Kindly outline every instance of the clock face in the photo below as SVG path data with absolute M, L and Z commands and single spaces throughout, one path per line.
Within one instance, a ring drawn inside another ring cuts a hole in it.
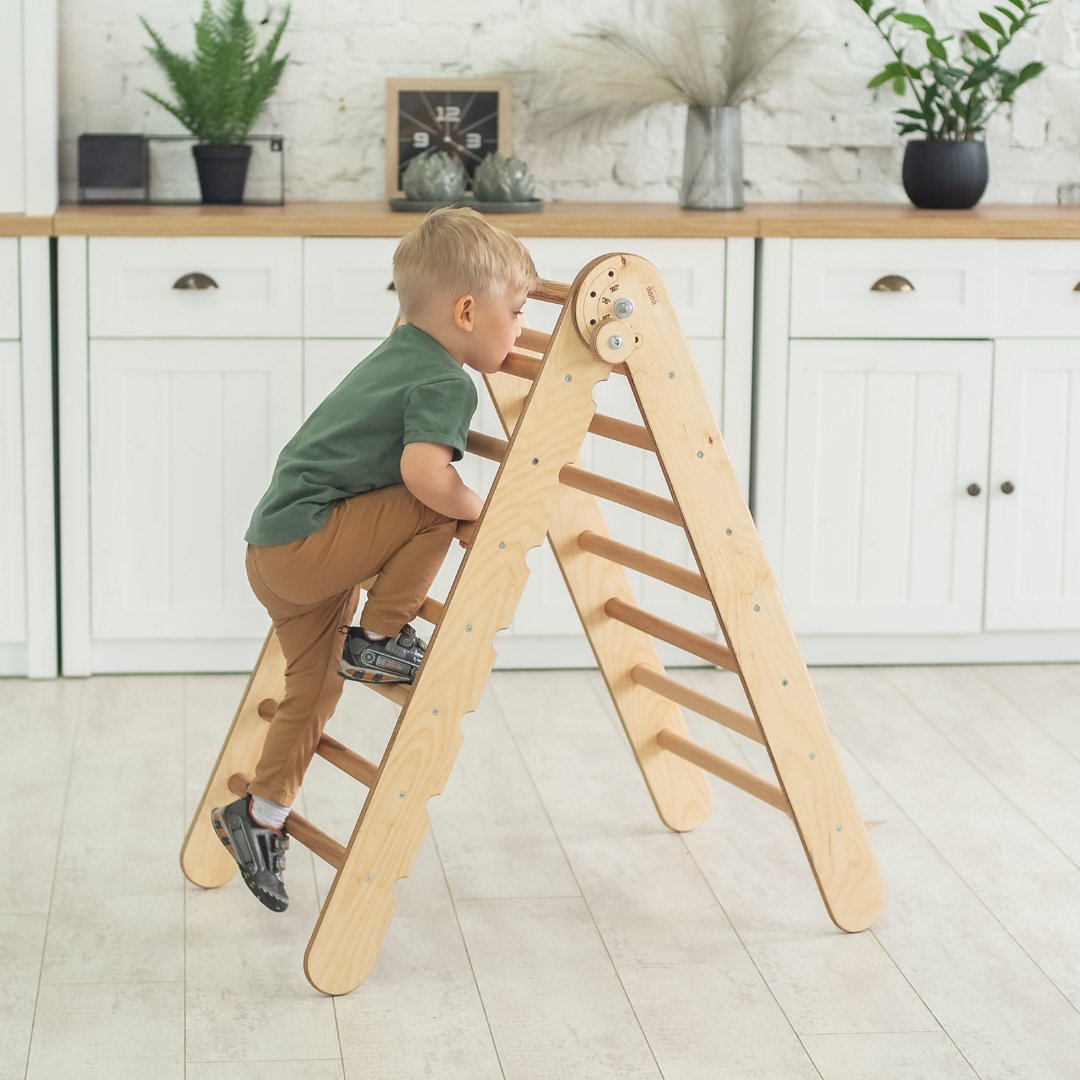
M 405 167 L 411 159 L 427 151 L 445 151 L 459 156 L 471 179 L 480 160 L 499 147 L 499 93 L 494 90 L 453 90 L 401 90 L 398 96 L 398 187 Z

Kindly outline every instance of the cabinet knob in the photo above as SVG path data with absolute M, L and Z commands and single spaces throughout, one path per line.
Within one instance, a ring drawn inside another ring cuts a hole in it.
M 210 275 L 199 272 L 191 272 L 181 276 L 173 283 L 172 288 L 178 290 L 203 290 L 220 288 L 217 283 Z
M 1012 493 L 1015 489 L 1014 485 L 1011 481 L 1005 480 L 1000 486 L 1000 490 L 1007 495 Z
M 975 497 L 981 494 L 981 488 L 979 484 L 976 483 L 972 483 L 967 486 L 966 491 L 970 496 Z
M 880 278 L 870 287 L 870 291 L 894 293 L 903 293 L 916 291 L 914 285 L 906 278 L 900 275 L 890 274 Z

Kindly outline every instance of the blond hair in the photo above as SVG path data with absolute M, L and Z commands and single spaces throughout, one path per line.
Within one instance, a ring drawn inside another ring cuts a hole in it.
M 401 240 L 393 256 L 393 279 L 403 313 L 407 315 L 419 308 L 432 296 L 493 295 L 501 291 L 527 292 L 536 288 L 539 278 L 531 256 L 518 239 L 506 231 L 491 224 L 475 211 L 467 208 L 444 208 L 430 212 L 416 229 Z

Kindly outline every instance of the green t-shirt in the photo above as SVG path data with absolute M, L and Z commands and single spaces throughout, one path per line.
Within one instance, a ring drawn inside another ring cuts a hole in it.
M 269 488 L 254 511 L 245 539 L 257 545 L 278 545 L 308 536 L 323 525 L 336 501 L 369 491 L 401 484 L 400 461 L 406 443 L 425 442 L 452 447 L 454 462 L 462 458 L 470 423 L 477 404 L 477 392 L 469 374 L 428 333 L 404 323 L 352 370 L 307 419 L 279 455 Z

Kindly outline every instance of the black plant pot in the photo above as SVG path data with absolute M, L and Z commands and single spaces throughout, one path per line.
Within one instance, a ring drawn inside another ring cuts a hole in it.
M 229 145 L 196 144 L 193 148 L 197 168 L 202 199 L 204 203 L 233 204 L 242 202 L 247 172 L 252 150 L 249 144 Z
M 966 209 L 976 205 L 987 187 L 989 169 L 985 143 L 979 141 L 919 140 L 907 143 L 903 162 L 902 179 L 905 190 L 915 207 L 934 209 Z

